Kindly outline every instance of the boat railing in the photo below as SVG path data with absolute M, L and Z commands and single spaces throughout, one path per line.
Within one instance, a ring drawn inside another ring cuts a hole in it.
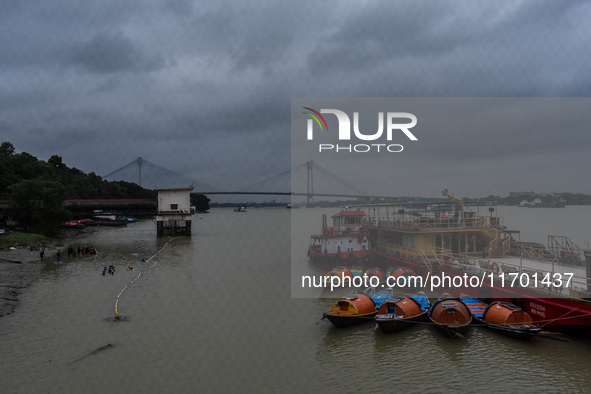
M 422 251 L 415 249 L 387 243 L 383 242 L 375 241 L 374 244 L 374 250 L 379 253 L 386 254 L 392 256 L 414 261 L 422 261 Z
M 422 261 L 425 265 L 429 272 L 433 272 L 433 262 L 440 266 L 442 263 L 449 264 L 453 261 L 453 255 L 451 249 L 440 248 L 436 248 L 428 254 L 421 250 L 377 241 L 373 243 L 376 252 L 399 258 L 415 261 Z
M 433 269 L 432 265 L 424 251 L 422 251 L 423 257 L 423 261 L 425 265 L 429 272 L 433 273 Z
M 545 261 L 552 261 L 552 256 L 550 255 L 542 244 L 526 242 L 520 242 L 515 244 L 515 250 L 514 255 L 534 260 Z
M 502 250 L 503 255 L 504 255 L 508 254 L 511 248 L 512 241 L 511 237 L 506 237 L 502 242 L 503 247 Z
M 568 237 L 562 236 L 552 236 L 548 236 L 548 249 L 555 261 L 571 265 L 583 265 L 584 261 L 584 250 L 572 242 Z
M 339 226 L 335 227 L 325 227 L 322 229 L 323 235 L 330 236 L 334 235 L 351 234 L 366 234 L 368 230 L 366 226 Z
M 439 266 L 445 271 L 445 267 L 458 271 L 484 278 L 488 281 L 493 280 L 496 286 L 502 287 L 501 280 L 504 280 L 504 287 L 508 287 L 513 282 L 511 287 L 528 288 L 549 295 L 561 295 L 573 297 L 591 297 L 591 278 L 573 273 L 567 273 L 569 267 L 563 266 L 554 266 L 549 270 L 524 266 L 522 262 L 514 264 L 506 261 L 501 261 L 490 258 L 478 258 L 465 254 L 453 254 L 450 249 L 436 248 L 432 252 Z M 432 260 L 421 250 L 380 242 L 374 242 L 374 251 L 407 260 L 423 262 L 429 272 L 433 272 Z
M 424 231 L 439 230 L 462 229 L 483 229 L 490 228 L 492 230 L 503 228 L 503 217 L 474 216 L 465 218 L 450 216 L 445 217 L 437 216 L 415 216 L 407 214 L 394 214 L 384 217 L 370 218 L 369 225 L 375 227 L 397 229 L 405 231 Z
M 454 254 L 452 262 L 447 266 L 456 271 L 460 271 L 495 281 L 495 286 L 519 288 L 525 288 L 543 293 L 547 295 L 562 295 L 577 298 L 591 298 L 591 277 L 570 272 L 567 266 L 552 266 L 551 270 L 525 266 L 522 261 L 514 264 L 506 261 L 499 261 L 494 259 L 476 258 L 462 254 Z

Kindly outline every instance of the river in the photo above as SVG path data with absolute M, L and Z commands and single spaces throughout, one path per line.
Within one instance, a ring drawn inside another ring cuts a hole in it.
M 462 340 L 450 340 L 426 325 L 395 334 L 383 334 L 370 323 L 348 329 L 337 329 L 321 318 L 335 300 L 291 298 L 291 259 L 296 266 L 304 265 L 308 234 L 290 234 L 292 219 L 309 227 L 309 232 L 319 232 L 322 212 L 330 214 L 336 210 L 251 208 L 245 214 L 216 208 L 207 214 L 193 216 L 193 237 L 156 239 L 156 224 L 149 220 L 133 223 L 124 228 L 107 228 L 82 234 L 73 246 L 91 244 L 99 251 L 98 255 L 45 263 L 40 278 L 20 295 L 20 303 L 15 312 L 0 319 L 0 392 L 53 392 L 57 393 L 204 392 L 446 392 L 588 392 L 591 387 L 591 339 L 569 336 L 570 342 L 536 338 L 528 342 L 516 341 L 482 329 L 474 329 Z M 515 215 L 551 215 L 555 226 L 569 230 L 568 217 L 580 222 L 591 214 L 590 206 L 550 210 L 500 207 Z M 101 275 L 104 266 L 116 265 L 115 275 Z M 571 234 L 579 242 L 588 241 L 589 234 Z M 114 321 L 116 300 L 122 289 L 117 309 L 122 319 Z M 541 225 L 528 225 L 538 231 Z M 515 228 L 521 223 L 509 223 Z

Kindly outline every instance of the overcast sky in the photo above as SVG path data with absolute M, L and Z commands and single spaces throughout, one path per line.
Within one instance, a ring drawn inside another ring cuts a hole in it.
M 580 1 L 437 1 L 316 1 L 312 2 L 228 1 L 206 2 L 178 0 L 164 1 L 105 1 L 58 0 L 49 2 L 8 0 L 0 3 L 0 138 L 44 160 L 57 153 L 70 166 L 104 175 L 139 157 L 221 189 L 237 189 L 290 168 L 290 107 L 292 97 L 588 97 L 591 90 L 590 2 Z M 581 175 L 591 151 L 589 132 L 578 126 L 557 149 L 548 149 L 548 142 L 531 132 L 528 156 L 537 158 L 526 163 L 535 177 L 522 170 L 519 177 L 530 180 L 521 186 L 514 178 L 500 178 L 490 186 L 474 186 L 474 182 L 454 183 L 454 194 L 469 196 L 507 193 L 512 190 L 591 192 L 591 186 Z M 451 136 L 447 140 L 454 156 L 465 155 L 453 163 L 452 170 L 468 168 L 481 159 L 482 139 Z M 440 187 L 424 188 L 425 184 L 443 173 L 424 171 L 421 182 L 404 181 L 403 195 L 425 194 L 438 195 Z M 495 144 L 500 159 L 518 165 L 524 146 L 511 152 L 511 144 Z M 555 172 L 552 164 L 571 160 Z M 569 174 L 564 168 L 578 168 L 577 174 Z

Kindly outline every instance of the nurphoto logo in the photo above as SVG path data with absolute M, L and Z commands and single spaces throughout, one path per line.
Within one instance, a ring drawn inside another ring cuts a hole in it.
M 310 112 L 302 112 L 310 117 L 307 121 L 307 140 L 312 141 L 314 138 L 315 123 L 320 130 L 328 132 L 328 125 L 325 118 L 322 114 L 330 114 L 335 115 L 338 123 L 338 141 L 351 141 L 352 138 L 363 141 L 374 141 L 383 140 L 384 130 L 386 143 L 337 144 L 322 143 L 318 145 L 319 152 L 347 152 L 351 153 L 384 152 L 398 153 L 403 151 L 403 145 L 396 143 L 389 143 L 402 134 L 412 141 L 418 141 L 418 138 L 409 130 L 417 125 L 417 118 L 414 114 L 405 112 L 387 112 L 384 117 L 384 112 L 378 112 L 378 127 L 377 131 L 371 133 L 361 132 L 359 125 L 359 112 L 353 112 L 353 133 L 351 133 L 351 121 L 349 116 L 343 111 L 336 109 L 321 109 L 318 111 L 309 107 L 302 107 Z M 408 122 L 399 122 L 404 119 Z

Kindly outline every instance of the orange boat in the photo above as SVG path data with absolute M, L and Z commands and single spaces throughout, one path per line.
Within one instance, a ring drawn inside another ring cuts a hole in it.
M 335 286 L 345 286 L 345 278 L 349 278 L 349 280 L 353 280 L 353 274 L 349 268 L 343 266 L 339 266 L 334 268 L 324 276 L 327 278 L 327 283 L 334 283 Z
M 323 314 L 332 324 L 338 327 L 346 327 L 366 322 L 372 321 L 377 312 L 375 304 L 372 299 L 364 294 L 358 294 L 354 293 L 347 295 L 341 299 L 334 305 L 330 311 Z
M 429 311 L 429 318 L 435 325 L 437 329 L 453 338 L 454 337 L 460 337 L 467 332 L 469 325 L 472 321 L 472 315 L 469 309 L 461 300 L 449 297 L 445 298 L 440 298 L 437 302 L 433 303 Z
M 484 312 L 481 320 L 489 325 L 487 326 L 509 336 L 519 338 L 530 338 L 540 333 L 542 328 L 534 324 L 531 316 L 520 308 L 511 303 L 507 302 L 496 301 L 489 305 Z
M 414 324 L 414 322 L 426 319 L 426 314 L 430 304 L 428 299 L 425 293 L 421 292 L 411 297 L 394 297 L 387 299 L 379 308 L 375 319 L 378 326 L 385 332 L 396 332 L 408 328 Z
M 381 269 L 377 267 L 373 267 L 375 268 L 370 268 L 365 271 L 364 275 L 365 275 L 369 278 L 374 277 L 374 276 L 378 278 L 381 283 L 385 278 L 385 276 Z
M 389 277 L 397 278 L 403 276 L 409 277 L 410 276 L 416 276 L 417 274 L 412 270 L 408 268 L 404 267 L 400 267 L 396 268 L 390 266 L 386 272 L 386 276 Z

